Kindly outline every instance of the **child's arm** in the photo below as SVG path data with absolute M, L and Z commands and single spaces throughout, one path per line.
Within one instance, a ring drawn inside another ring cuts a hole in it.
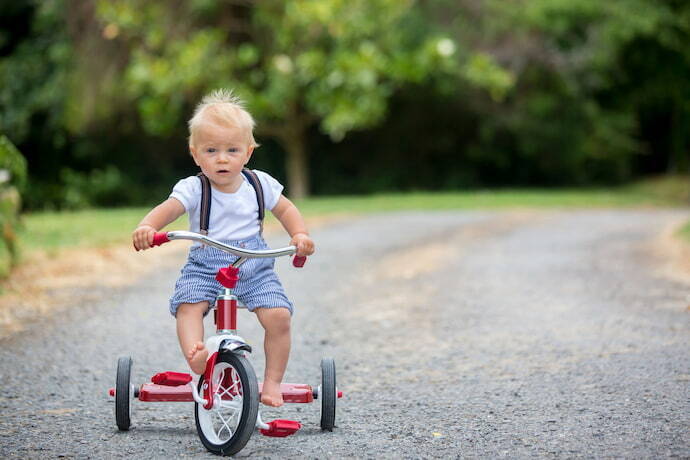
M 150 248 L 153 241 L 153 237 L 156 232 L 177 219 L 186 212 L 185 208 L 180 201 L 174 198 L 168 198 L 168 199 L 150 211 L 142 220 L 132 234 L 133 241 L 134 245 L 137 250 L 144 250 Z
M 290 244 L 296 246 L 298 256 L 307 256 L 314 253 L 314 244 L 308 233 L 305 222 L 296 206 L 282 194 L 276 205 L 272 210 L 272 212 L 292 238 Z

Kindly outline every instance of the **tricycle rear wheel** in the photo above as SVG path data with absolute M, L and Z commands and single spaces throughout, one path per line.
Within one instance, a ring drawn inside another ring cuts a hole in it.
M 118 429 L 122 431 L 127 431 L 130 427 L 131 422 L 130 417 L 130 406 L 131 400 L 130 396 L 131 386 L 131 380 L 132 358 L 128 356 L 118 358 L 116 379 L 115 396 L 115 416 Z
M 322 430 L 328 431 L 332 431 L 335 425 L 336 397 L 336 373 L 335 364 L 333 358 L 323 358 L 321 361 L 321 366 L 322 378 L 320 391 L 318 396 L 321 400 L 321 414 L 320 425 Z

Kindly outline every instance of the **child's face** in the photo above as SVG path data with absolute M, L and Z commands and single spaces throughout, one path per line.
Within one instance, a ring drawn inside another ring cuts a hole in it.
M 206 124 L 199 127 L 194 137 L 194 145 L 190 145 L 191 154 L 195 162 L 209 179 L 215 188 L 223 192 L 235 192 L 242 182 L 240 175 L 243 168 L 250 159 L 253 149 L 249 142 L 248 137 L 242 130 L 230 127 L 224 127 L 213 124 Z

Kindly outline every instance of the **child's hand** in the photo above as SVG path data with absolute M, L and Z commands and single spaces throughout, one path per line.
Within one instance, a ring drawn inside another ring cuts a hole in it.
M 154 234 L 156 233 L 156 229 L 149 225 L 141 225 L 135 229 L 135 230 L 132 234 L 132 238 L 134 246 L 136 250 L 145 250 L 151 248 L 151 244 L 153 243 Z
M 314 254 L 314 243 L 312 239 L 305 233 L 296 233 L 292 238 L 290 244 L 296 246 L 297 250 L 296 255 L 299 256 L 308 256 Z

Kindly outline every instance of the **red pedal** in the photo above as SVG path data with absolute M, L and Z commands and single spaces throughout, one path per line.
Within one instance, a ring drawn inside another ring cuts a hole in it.
M 264 429 L 260 429 L 261 434 L 266 436 L 277 437 L 285 437 L 293 434 L 299 430 L 302 426 L 299 422 L 295 421 L 278 419 L 270 422 L 268 424 L 270 428 L 268 430 Z
M 183 373 L 168 371 L 154 375 L 151 380 L 154 384 L 166 386 L 179 386 L 184 385 L 192 381 L 192 376 L 187 373 Z

